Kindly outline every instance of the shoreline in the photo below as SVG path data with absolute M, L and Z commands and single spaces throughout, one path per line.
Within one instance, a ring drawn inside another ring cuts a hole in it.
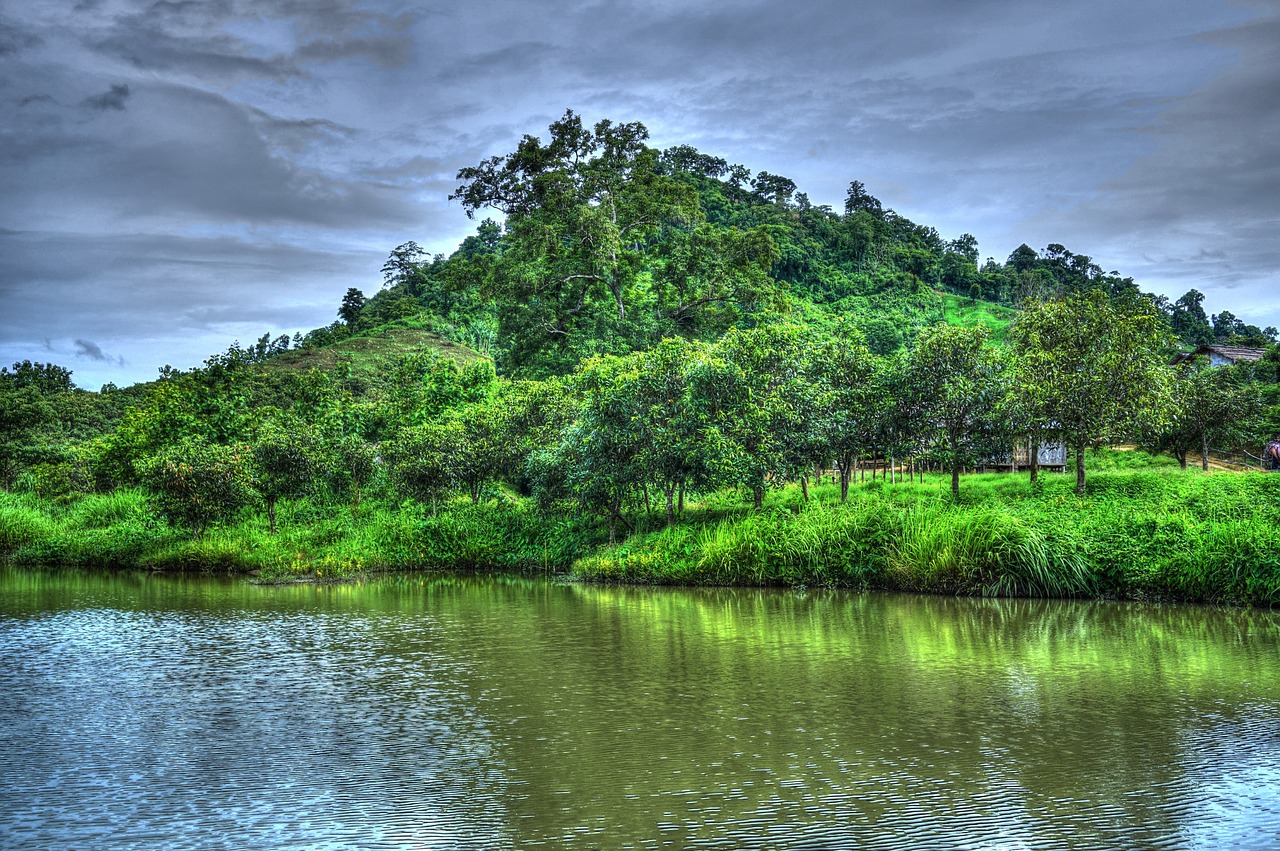
M 1086 497 L 1074 496 L 1068 476 L 1031 485 L 1020 475 L 984 474 L 966 477 L 963 500 L 955 503 L 936 483 L 857 485 L 844 505 L 833 485 L 812 486 L 808 502 L 794 486 L 770 492 L 761 511 L 742 505 L 736 493 L 714 493 L 691 505 L 670 529 L 659 516 L 634 513 L 635 533 L 611 546 L 603 519 L 541 512 L 528 500 L 505 493 L 474 504 L 466 496 L 445 502 L 435 514 L 417 503 L 369 500 L 357 508 L 302 499 L 281 504 L 279 532 L 271 536 L 259 511 L 247 510 L 231 522 L 210 528 L 199 539 L 164 522 L 142 491 L 116 491 L 62 504 L 0 492 L 0 563 L 30 567 L 61 566 L 239 574 L 258 584 L 340 581 L 370 575 L 480 571 L 631 585 L 873 589 L 950 595 L 1179 602 L 1276 607 L 1280 596 L 1280 475 L 1187 473 L 1165 470 L 1098 472 Z

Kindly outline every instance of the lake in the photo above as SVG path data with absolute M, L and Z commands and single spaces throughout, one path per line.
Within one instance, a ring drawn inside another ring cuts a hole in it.
M 604 587 L 507 576 L 396 576 L 349 584 L 260 587 L 236 578 L 9 568 L 0 572 L 0 848 L 226 848 L 425 849 L 524 848 L 1199 849 L 1280 847 L 1280 612 L 1130 603 L 967 599 L 829 591 Z

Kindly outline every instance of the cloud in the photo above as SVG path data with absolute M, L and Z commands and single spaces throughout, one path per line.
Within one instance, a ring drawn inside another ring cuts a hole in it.
M 175 2 L 162 1 L 137 4 L 125 12 L 107 18 L 91 45 L 95 51 L 123 60 L 136 68 L 179 75 L 194 81 L 227 83 L 258 79 L 280 82 L 313 76 L 315 66 L 360 58 L 385 68 L 403 65 L 412 57 L 413 43 L 408 31 L 420 14 L 415 12 L 386 13 L 364 5 L 324 1 L 301 3 L 290 0 L 225 0 L 215 3 Z
M 1141 133 L 1151 144 L 1150 152 L 1134 160 L 1124 172 L 1098 186 L 1092 196 L 1064 214 L 1063 223 L 1078 240 L 1093 247 L 1090 253 L 1106 252 L 1125 272 L 1170 288 L 1197 288 L 1209 295 L 1207 309 L 1227 309 L 1257 324 L 1280 324 L 1280 274 L 1273 232 L 1280 221 L 1280 42 L 1280 9 L 1273 4 L 1265 16 L 1244 26 L 1226 28 L 1205 35 L 1203 42 L 1230 50 L 1235 62 L 1201 86 L 1173 100 Z
M 51 4 L 11 4 L 0 19 L 0 198 L 0 356 L 38 351 L 44 337 L 81 358 L 86 372 L 119 382 L 123 372 L 73 345 L 79 339 L 144 365 L 197 363 L 235 338 L 327 325 L 345 288 L 374 286 L 389 247 L 414 239 L 433 251 L 449 251 L 473 225 L 446 198 L 458 169 L 507 150 L 572 107 L 589 120 L 644 121 L 656 146 L 684 144 L 795 180 L 814 201 L 839 207 L 850 179 L 861 179 L 886 205 L 949 236 L 975 233 L 985 255 L 1006 256 L 1017 244 L 1060 242 L 1154 288 L 1195 286 L 1240 316 L 1280 287 L 1264 270 L 1280 268 L 1274 163 L 1279 162 L 1276 6 L 1173 0 L 1045 5 L 995 0 L 906 0 L 894 7 L 857 0 L 818 0 L 793 8 L 762 0 L 595 2 L 497 0 L 478 5 L 391 0 L 116 0 L 83 3 L 73 16 Z
M 0 16 L 0 57 L 21 52 L 36 47 L 42 43 L 42 39 L 8 20 Z
M 96 361 L 105 362 L 111 360 L 101 347 L 92 341 L 78 338 L 74 342 L 76 349 L 76 355 L 79 357 L 87 357 Z
M 368 229 L 422 222 L 425 218 L 411 196 L 412 188 L 351 172 L 351 158 L 361 134 L 332 120 L 315 118 L 289 119 L 190 86 L 139 84 L 129 89 L 129 108 L 110 129 L 65 122 L 34 126 L 0 156 L 0 189 L 12 200 L 13 223 L 31 221 L 23 206 L 38 207 L 50 226 L 80 228 L 84 222 L 121 220 L 165 226 L 177 215 L 189 221 L 270 224 Z M 113 87 L 113 93 L 102 97 L 123 102 L 123 87 Z M 113 108 L 93 98 L 96 109 Z
M 125 103 L 131 93 L 128 85 L 118 84 L 113 84 L 108 91 L 85 99 L 82 103 L 87 107 L 98 110 L 117 110 L 122 111 L 126 109 Z

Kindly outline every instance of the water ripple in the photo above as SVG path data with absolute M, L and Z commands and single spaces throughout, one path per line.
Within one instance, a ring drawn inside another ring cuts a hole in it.
M 0 571 L 0 847 L 435 849 L 489 848 L 1106 849 L 1264 849 L 1280 847 L 1280 631 L 1269 615 L 1200 609 L 830 594 L 582 588 L 506 579 L 399 580 L 335 588 L 260 589 L 225 581 Z

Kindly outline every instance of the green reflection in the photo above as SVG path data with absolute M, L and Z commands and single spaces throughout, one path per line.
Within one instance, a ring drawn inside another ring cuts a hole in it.
M 397 744 L 378 728 L 431 701 L 462 717 L 448 719 L 487 765 L 456 779 L 476 798 L 491 797 L 512 846 L 542 842 L 569 847 L 748 842 L 768 837 L 857 838 L 876 847 L 954 847 L 962 840 L 999 837 L 1031 847 L 1107 848 L 1179 841 L 1204 833 L 1206 817 L 1256 831 L 1277 830 L 1265 802 L 1280 795 L 1274 723 L 1280 706 L 1279 614 L 1258 609 L 742 589 L 669 589 L 560 584 L 517 577 L 391 577 L 346 585 L 259 587 L 238 580 L 165 575 L 8 569 L 0 573 L 0 619 L 37 619 L 69 609 L 180 613 L 246 627 L 265 615 L 296 615 L 311 639 L 291 647 L 344 706 L 367 706 L 370 748 L 393 762 Z M 1219 782 L 1226 767 L 1253 780 L 1245 790 Z

